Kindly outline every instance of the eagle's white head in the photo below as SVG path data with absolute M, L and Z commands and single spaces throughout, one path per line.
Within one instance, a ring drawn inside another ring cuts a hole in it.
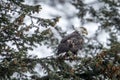
M 79 34 L 84 35 L 88 35 L 88 32 L 86 28 L 82 27 L 75 27 L 75 30 L 79 32 Z

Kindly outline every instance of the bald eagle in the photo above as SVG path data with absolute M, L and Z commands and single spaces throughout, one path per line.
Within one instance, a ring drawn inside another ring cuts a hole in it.
M 73 53 L 71 54 L 75 54 L 76 55 L 78 51 L 78 50 L 82 49 L 84 41 L 83 36 L 83 35 L 87 34 L 86 35 L 88 34 L 86 28 L 82 27 L 78 27 L 74 29 L 76 30 L 75 31 L 67 36 L 66 36 L 63 38 L 58 46 L 57 56 L 58 55 L 59 55 L 63 53 L 65 53 L 68 57 L 69 54 L 68 53 L 69 51 Z

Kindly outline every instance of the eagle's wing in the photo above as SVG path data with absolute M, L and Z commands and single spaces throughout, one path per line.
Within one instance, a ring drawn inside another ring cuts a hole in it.
M 65 52 L 71 51 L 72 53 L 77 54 L 77 51 L 82 48 L 83 43 L 84 41 L 82 37 L 79 33 L 75 31 L 76 32 L 74 32 L 71 34 L 63 38 L 59 45 L 58 46 L 58 53 L 56 54 L 59 54 Z
M 65 42 L 71 38 L 76 37 L 74 36 L 79 35 L 77 33 L 79 32 L 74 31 L 76 32 L 74 32 L 71 34 L 63 38 L 60 43 L 64 43 Z
M 68 40 L 67 41 L 70 46 L 70 49 L 69 49 L 72 53 L 77 54 L 78 50 L 82 49 L 84 41 L 83 37 L 81 35 L 77 34 L 73 37 L 72 37 Z

